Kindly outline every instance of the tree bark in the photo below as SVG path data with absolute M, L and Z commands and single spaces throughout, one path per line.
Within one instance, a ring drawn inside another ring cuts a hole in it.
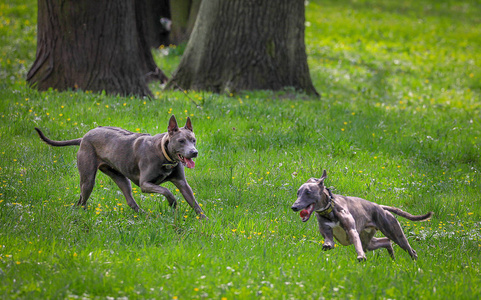
M 143 1 L 139 1 L 139 3 L 142 7 L 143 18 L 141 18 L 142 25 L 145 30 L 145 35 L 148 45 L 152 48 L 157 48 L 161 45 L 170 45 L 169 38 L 170 30 L 164 26 L 161 22 L 162 17 L 171 20 L 170 7 L 170 0 L 145 0 Z
M 274 2 L 267 0 L 252 1 L 240 0 L 211 0 L 202 1 L 196 23 L 180 64 L 166 87 L 199 90 L 207 90 L 215 92 L 264 89 L 279 90 L 289 87 L 311 94 L 318 95 L 310 78 L 304 41 L 305 17 L 305 10 L 304 1 L 298 0 L 279 0 Z
M 103 1 L 85 0 L 72 1 L 64 0 L 38 0 L 38 19 L 37 50 L 36 59 L 27 75 L 27 80 L 30 85 L 40 90 L 45 90 L 52 88 L 59 90 L 81 89 L 99 92 L 103 90 L 110 94 L 148 96 L 152 95 L 147 84 L 150 80 L 158 79 L 164 82 L 167 78 L 156 65 L 151 54 L 145 35 L 147 29 L 140 21 L 143 17 L 141 2 L 133 0 L 107 0 Z
M 171 7 L 172 25 L 172 29 L 169 38 L 171 44 L 177 45 L 188 41 L 194 26 L 202 0 L 174 0 L 170 2 Z

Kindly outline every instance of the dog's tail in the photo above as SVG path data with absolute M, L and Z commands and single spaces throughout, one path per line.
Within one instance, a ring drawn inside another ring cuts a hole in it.
M 35 129 L 39 135 L 42 140 L 48 144 L 52 146 L 56 146 L 59 147 L 63 146 L 80 145 L 82 138 L 74 139 L 75 140 L 60 141 L 56 141 L 48 139 L 43 133 L 40 129 L 35 127 Z
M 412 215 L 398 208 L 394 207 L 387 206 L 381 205 L 381 206 L 383 209 L 388 211 L 412 221 L 425 221 L 431 218 L 433 214 L 433 212 L 428 212 L 427 214 L 421 215 Z

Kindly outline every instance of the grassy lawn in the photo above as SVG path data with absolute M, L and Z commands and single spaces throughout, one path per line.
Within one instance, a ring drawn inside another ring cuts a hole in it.
M 36 57 L 36 1 L 7 0 L 0 3 L 0 277 L 0 298 L 7 299 L 202 299 L 479 299 L 481 295 L 481 69 L 481 5 L 476 1 L 310 1 L 307 7 L 306 42 L 312 79 L 321 99 L 310 99 L 287 91 L 276 94 L 264 91 L 225 95 L 196 92 L 165 92 L 153 84 L 155 100 L 128 98 L 81 92 L 38 92 L 25 86 L 26 73 Z M 210 221 L 201 223 L 173 185 L 166 184 L 178 198 L 181 206 L 174 212 L 161 195 L 142 194 L 137 186 L 133 195 L 146 214 L 135 213 L 128 206 L 114 182 L 99 172 L 88 210 L 72 209 L 79 196 L 76 147 L 52 148 L 40 141 L 33 128 L 40 127 L 53 140 L 78 138 L 96 126 L 119 126 L 134 132 L 165 133 L 171 113 L 183 124 L 187 116 L 191 116 L 200 154 L 194 170 L 186 169 L 186 176 Z M 338 247 L 328 252 L 321 251 L 323 241 L 314 218 L 305 224 L 290 209 L 299 186 L 311 177 L 319 177 L 325 168 L 328 172 L 326 183 L 335 193 L 362 197 L 381 204 L 397 206 L 415 215 L 435 211 L 429 222 L 417 223 L 398 218 L 419 259 L 415 262 L 395 244 L 396 261 L 391 260 L 386 250 L 369 251 L 367 262 L 357 263 L 354 247 Z M 167 75 L 174 71 L 182 53 L 177 47 L 154 51 L 155 59 Z

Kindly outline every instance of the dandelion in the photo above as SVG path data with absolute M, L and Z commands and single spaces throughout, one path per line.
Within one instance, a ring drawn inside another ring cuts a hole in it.
M 78 256 L 77 253 L 74 253 L 73 256 L 76 257 Z

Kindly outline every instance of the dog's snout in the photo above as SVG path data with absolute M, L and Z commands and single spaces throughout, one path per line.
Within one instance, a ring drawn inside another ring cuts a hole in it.
M 294 205 L 290 208 L 295 212 L 299 211 L 299 208 L 295 205 Z
M 196 149 L 192 149 L 190 153 L 192 157 L 197 157 L 198 155 L 198 151 Z

